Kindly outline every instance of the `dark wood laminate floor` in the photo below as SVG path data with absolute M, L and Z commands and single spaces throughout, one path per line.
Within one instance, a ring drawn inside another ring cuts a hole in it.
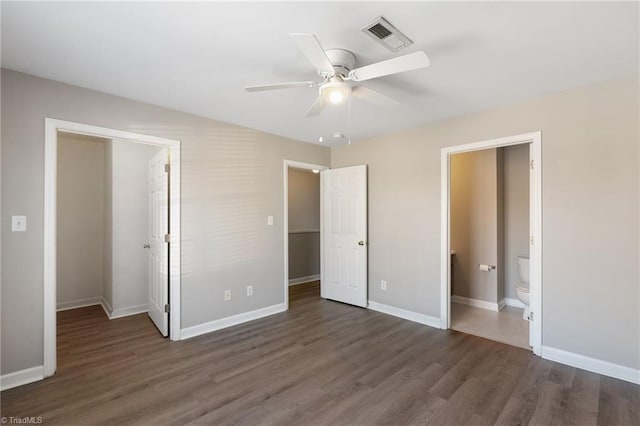
M 439 330 L 367 310 L 319 299 L 318 283 L 291 288 L 291 311 L 174 344 L 160 337 L 145 314 L 109 321 L 98 306 L 58 313 L 58 373 L 51 379 L 2 392 L 2 416 L 44 416 L 44 424 L 79 425 L 159 424 L 263 425 L 401 425 L 408 424 L 457 425 L 640 425 L 640 386 L 539 359 L 528 351 L 456 332 Z

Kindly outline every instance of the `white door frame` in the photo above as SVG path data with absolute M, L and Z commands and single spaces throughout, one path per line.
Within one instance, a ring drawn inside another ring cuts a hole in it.
M 43 306 L 44 330 L 44 352 L 43 357 L 44 377 L 52 376 L 56 370 L 56 240 L 57 168 L 57 138 L 58 132 L 86 135 L 103 138 L 125 140 L 133 142 L 168 147 L 170 152 L 170 188 L 171 194 L 170 217 L 171 241 L 170 260 L 170 299 L 171 303 L 170 326 L 170 340 L 180 340 L 180 310 L 181 268 L 180 255 L 181 251 L 180 230 L 180 207 L 181 203 L 180 188 L 180 141 L 79 123 L 49 118 L 45 118 L 44 196 L 44 302 Z
M 329 169 L 328 166 L 289 160 L 285 159 L 283 164 L 284 196 L 284 208 L 283 212 L 284 218 L 284 290 L 284 298 L 286 310 L 289 310 L 289 274 L 288 269 L 289 265 L 289 261 L 288 257 L 289 249 L 288 203 L 288 171 L 289 167 L 308 170 L 316 170 L 321 171 Z M 324 274 L 323 256 L 323 252 L 322 248 L 323 244 L 323 215 L 320 213 L 320 242 L 321 246 L 320 251 L 321 259 L 320 263 L 321 271 L 321 281 Z M 322 213 L 322 205 L 323 187 L 322 182 L 320 182 L 320 210 Z
M 530 306 L 534 320 L 532 325 L 533 335 L 533 352 L 537 355 L 541 356 L 542 340 L 542 224 L 542 161 L 541 151 L 542 135 L 540 131 L 529 133 L 482 141 L 468 144 L 446 147 L 441 149 L 441 281 L 441 314 L 440 321 L 442 329 L 448 329 L 450 325 L 450 295 L 451 287 L 450 278 L 451 274 L 450 251 L 450 157 L 454 154 L 522 144 L 532 144 L 533 154 L 532 162 L 533 166 L 533 180 L 530 184 L 533 202 L 530 206 L 530 230 L 533 246 L 530 242 L 530 279 L 531 297 Z

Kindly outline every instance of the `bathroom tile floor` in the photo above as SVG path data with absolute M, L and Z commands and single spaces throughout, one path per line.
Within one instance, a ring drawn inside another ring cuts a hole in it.
M 529 349 L 529 322 L 522 319 L 523 310 L 507 306 L 499 312 L 490 311 L 485 309 L 478 308 L 456 303 L 451 303 L 451 328 L 455 330 L 522 348 Z

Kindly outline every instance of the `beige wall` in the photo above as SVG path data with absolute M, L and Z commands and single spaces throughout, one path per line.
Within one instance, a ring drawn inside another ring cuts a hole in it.
M 443 147 L 542 130 L 543 276 L 543 345 L 552 347 L 634 368 L 640 368 L 639 209 L 639 117 L 638 74 L 555 94 L 365 141 L 332 149 L 332 167 L 369 164 L 369 296 L 374 301 L 438 317 L 440 313 L 440 149 Z M 381 278 L 390 282 L 386 293 L 378 290 Z
M 320 182 L 319 175 L 310 171 L 288 168 L 288 193 L 289 249 L 289 279 L 312 276 L 320 274 L 320 240 L 319 236 L 320 222 Z
M 498 270 L 501 265 L 498 254 L 499 239 L 498 206 L 498 153 L 496 149 L 458 154 L 451 156 L 451 249 L 457 251 L 453 261 L 454 272 L 453 295 L 496 303 L 498 302 Z M 489 272 L 479 271 L 479 264 L 497 265 L 498 269 Z
M 104 236 L 103 232 L 104 214 L 103 192 L 104 188 L 104 165 L 105 147 L 104 140 L 80 136 L 60 134 L 58 138 L 57 233 L 57 306 L 63 307 L 91 299 L 100 299 L 103 293 L 103 254 Z
M 283 160 L 287 159 L 328 165 L 331 153 L 327 148 L 299 142 L 228 124 L 137 102 L 11 71 L 2 70 L 2 136 L 2 217 L 26 213 L 30 229 L 24 233 L 9 233 L 9 221 L 2 221 L 2 250 L 1 369 L 2 375 L 43 364 L 43 209 L 44 119 L 48 117 L 182 140 L 182 326 L 187 327 L 284 302 L 282 283 L 284 278 L 283 181 Z M 233 302 L 223 302 L 224 289 L 233 289 Z M 254 285 L 254 296 L 250 298 L 243 295 L 248 284 Z M 268 215 L 274 216 L 274 227 L 267 226 Z
M 509 147 L 501 148 L 504 154 L 504 254 L 505 288 L 505 297 L 517 299 L 515 288 L 520 284 L 517 257 L 522 255 L 529 256 L 529 144 L 523 144 Z
M 457 154 L 451 156 L 451 246 L 457 253 L 452 259 L 453 271 L 452 294 L 501 304 L 505 297 L 517 299 L 515 289 L 520 283 L 516 257 L 529 254 L 529 143 L 507 147 Z M 478 263 L 496 264 L 496 270 L 490 273 L 478 271 Z

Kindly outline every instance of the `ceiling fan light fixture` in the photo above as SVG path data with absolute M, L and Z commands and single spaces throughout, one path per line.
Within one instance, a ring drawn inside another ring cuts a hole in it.
M 334 104 L 338 104 L 342 102 L 344 100 L 344 96 L 342 92 L 339 90 L 335 89 L 330 92 L 329 97 L 330 102 Z
M 321 86 L 320 91 L 321 95 L 328 103 L 333 104 L 341 104 L 349 97 L 351 90 L 350 86 L 348 84 L 341 82 L 330 82 Z

